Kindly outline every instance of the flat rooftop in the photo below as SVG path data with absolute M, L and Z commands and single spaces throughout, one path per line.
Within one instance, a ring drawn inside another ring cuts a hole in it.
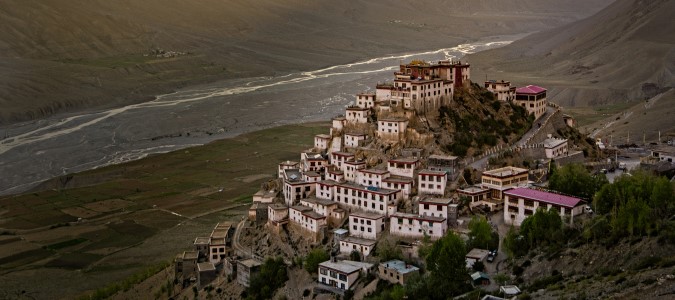
M 208 237 L 196 237 L 194 243 L 196 245 L 208 245 L 210 241 L 210 238 Z
M 211 271 L 215 271 L 216 269 L 213 263 L 209 262 L 201 262 L 203 263 L 198 263 L 198 271 L 200 272 Z
M 385 216 L 383 215 L 372 213 L 355 211 L 350 213 L 350 216 L 358 217 L 359 218 L 370 219 L 372 220 L 384 218 Z
M 281 210 L 288 209 L 288 207 L 286 205 L 278 203 L 274 203 L 268 206 L 268 207 L 273 209 L 274 210 Z
M 249 268 L 258 266 L 262 265 L 262 263 L 254 259 L 246 259 L 238 262 L 238 264 L 244 265 L 245 266 Z
M 543 141 L 543 143 L 545 148 L 554 148 L 567 142 L 567 139 L 548 138 Z
M 472 194 L 488 192 L 490 190 L 481 187 L 479 186 L 468 186 L 470 187 L 462 188 L 458 189 L 457 191 L 460 193 Z
M 338 203 L 331 200 L 322 199 L 314 198 L 316 197 L 312 197 L 308 198 L 299 200 L 302 202 L 303 201 L 308 203 L 317 204 L 325 206 L 332 205 L 337 205 Z
M 427 175 L 442 176 L 446 175 L 446 172 L 444 171 L 440 171 L 425 169 L 426 170 L 422 170 L 417 174 L 423 175 Z
M 360 245 L 373 246 L 378 242 L 375 240 L 366 239 L 355 237 L 349 236 L 344 238 L 340 241 L 357 244 Z
M 441 217 L 427 216 L 418 215 L 414 214 L 397 212 L 391 215 L 391 217 L 397 217 L 407 219 L 414 219 L 422 221 L 437 222 L 443 222 L 447 219 Z
M 452 201 L 452 199 L 448 198 L 439 198 L 431 197 L 427 197 L 422 199 L 418 202 L 422 203 L 439 204 L 447 205 L 451 203 Z
M 473 248 L 467 255 L 466 253 L 466 257 L 475 258 L 481 260 L 488 256 L 489 252 L 488 250 L 476 248 Z
M 358 171 L 361 171 L 359 172 L 367 173 L 371 174 L 380 175 L 388 174 L 390 172 L 386 170 L 376 169 L 363 169 Z
M 431 155 L 427 158 L 430 160 L 457 160 L 458 158 L 457 156 L 441 155 Z
M 396 163 L 409 164 L 413 164 L 419 162 L 419 159 L 415 158 L 394 158 L 396 159 L 391 159 L 387 161 L 389 162 Z
M 527 169 L 519 168 L 511 166 L 506 166 L 508 167 L 504 167 L 491 170 L 483 172 L 483 176 L 484 175 L 495 177 L 506 177 L 510 176 L 519 175 L 523 173 L 527 173 L 528 171 Z
M 579 198 L 548 192 L 525 188 L 514 188 L 503 193 L 510 196 L 526 198 L 532 200 L 561 206 L 571 208 L 575 207 L 583 201 Z
M 198 258 L 198 252 L 196 251 L 184 251 L 182 256 L 183 260 L 197 260 Z
M 419 268 L 413 265 L 408 264 L 403 261 L 399 260 L 389 260 L 391 261 L 384 262 L 380 264 L 386 268 L 395 270 L 400 274 L 404 274 L 412 272 L 416 272 L 419 271 Z

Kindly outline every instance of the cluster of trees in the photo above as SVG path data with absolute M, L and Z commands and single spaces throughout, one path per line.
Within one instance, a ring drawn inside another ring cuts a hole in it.
M 471 289 L 470 278 L 466 268 L 465 256 L 467 252 L 464 241 L 457 235 L 451 232 L 431 245 L 425 258 L 427 271 L 431 272 L 420 277 L 419 275 L 409 279 L 404 287 L 396 286 L 393 290 L 385 291 L 371 299 L 405 299 L 406 294 L 410 298 L 414 296 L 415 299 L 446 299 L 451 296 L 465 293 Z
M 469 238 L 467 242 L 467 249 L 478 248 L 482 249 L 493 250 L 498 248 L 499 240 L 499 236 L 497 232 L 493 232 L 491 226 L 484 215 L 478 215 L 473 217 L 470 221 L 468 225 L 470 231 L 468 235 Z
M 584 232 L 586 239 L 593 238 L 598 239 L 602 237 L 610 236 L 614 239 L 630 236 L 652 235 L 662 232 L 667 235 L 673 230 L 663 230 L 675 227 L 675 189 L 673 184 L 664 177 L 657 177 L 645 172 L 636 172 L 630 176 L 619 176 L 614 183 L 603 186 L 593 199 L 593 204 L 595 211 L 598 215 Z
M 319 264 L 330 259 L 330 256 L 328 252 L 322 248 L 316 248 L 311 250 L 305 259 L 304 266 L 305 270 L 311 274 L 317 272 Z
M 278 257 L 279 258 L 268 258 L 262 265 L 259 273 L 251 278 L 249 287 L 247 290 L 247 299 L 251 300 L 255 299 L 256 300 L 271 299 L 277 289 L 283 286 L 288 279 L 287 267 L 282 258 Z
M 666 177 L 659 177 L 646 172 L 638 171 L 630 175 L 618 176 L 613 183 L 609 184 L 604 176 L 592 176 L 586 169 L 579 165 L 568 165 L 555 171 L 549 182 L 549 188 L 565 193 L 592 199 L 595 216 L 581 228 L 581 236 L 587 241 L 595 240 L 609 245 L 614 244 L 622 238 L 635 236 L 658 235 L 670 243 L 675 243 L 675 192 L 675 186 Z M 535 247 L 561 247 L 568 241 L 579 237 L 578 231 L 565 227 L 557 211 L 548 211 L 540 210 L 524 220 L 519 231 L 512 227 L 504 239 L 504 247 L 509 254 L 516 257 L 522 256 Z
M 563 193 L 586 199 L 592 199 L 596 192 L 600 190 L 605 185 L 610 184 L 605 176 L 597 176 L 590 174 L 583 165 L 577 164 L 571 164 L 563 166 L 561 169 L 556 169 L 553 163 L 550 170 L 549 189 Z
M 503 246 L 507 253 L 513 257 L 520 257 L 526 254 L 531 249 L 542 246 L 561 247 L 567 240 L 567 236 L 565 235 L 563 223 L 558 211 L 554 210 L 549 210 L 539 209 L 531 216 L 526 218 L 522 223 L 519 231 L 511 227 L 504 239 Z

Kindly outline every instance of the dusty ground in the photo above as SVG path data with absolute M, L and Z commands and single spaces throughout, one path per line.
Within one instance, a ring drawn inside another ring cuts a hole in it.
M 645 2 L 629 0 L 618 0 L 592 17 L 557 28 L 534 34 L 503 48 L 470 55 L 469 59 L 472 63 L 472 77 L 509 80 L 518 86 L 534 84 L 549 88 L 548 99 L 565 107 L 588 107 L 592 108 L 611 107 L 618 104 L 635 103 L 652 97 L 673 87 L 675 83 L 672 74 L 675 69 L 675 24 L 670 20 L 675 7 L 675 2 L 664 0 Z
M 307 70 L 394 53 L 441 48 L 445 46 L 483 37 L 535 31 L 560 25 L 589 15 L 606 5 L 610 0 L 577 0 L 565 3 L 549 0 L 510 1 L 495 7 L 491 1 L 418 1 L 414 3 L 385 1 L 311 2 L 292 0 L 221 1 L 206 0 L 197 5 L 181 0 L 160 0 L 115 2 L 96 0 L 79 3 L 63 0 L 11 0 L 0 3 L 0 108 L 0 124 L 37 119 L 57 113 L 141 102 L 188 85 L 217 79 L 270 76 L 301 70 Z M 176 57 L 160 58 L 148 54 L 157 49 L 187 53 Z
M 325 123 L 279 127 L 216 142 L 202 147 L 151 157 L 147 159 L 72 175 L 65 188 L 0 198 L 0 264 L 1 298 L 14 298 L 23 294 L 42 299 L 71 298 L 126 278 L 150 265 L 172 260 L 177 253 L 191 248 L 194 237 L 207 235 L 218 221 L 237 220 L 246 213 L 252 195 L 265 179 L 259 174 L 268 173 L 272 176 L 278 162 L 296 158 L 299 151 L 311 147 L 314 134 L 326 131 Z M 279 142 L 275 136 L 294 134 L 293 141 Z M 77 215 L 86 212 L 91 215 L 78 222 Z M 52 182 L 57 187 L 63 183 L 59 178 Z M 206 189 L 215 191 L 205 195 Z M 241 177 L 248 180 L 233 180 Z

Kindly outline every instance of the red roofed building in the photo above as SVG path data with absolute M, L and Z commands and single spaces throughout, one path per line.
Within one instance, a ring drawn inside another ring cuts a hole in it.
M 574 217 L 583 213 L 584 201 L 578 198 L 554 193 L 524 188 L 515 188 L 504 192 L 505 199 L 504 202 L 504 219 L 506 224 L 520 226 L 525 218 L 534 214 L 538 208 L 542 208 L 547 210 L 552 209 L 558 210 L 562 218 L 572 226 Z
M 536 120 L 540 117 L 545 113 L 546 109 L 546 89 L 538 86 L 532 85 L 527 85 L 529 86 L 521 87 L 516 89 L 515 103 L 524 107 L 530 114 L 534 114 Z

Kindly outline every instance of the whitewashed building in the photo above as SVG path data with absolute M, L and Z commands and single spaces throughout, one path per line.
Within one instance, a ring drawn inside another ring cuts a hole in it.
M 535 119 L 539 119 L 546 111 L 547 101 L 546 89 L 538 86 L 533 85 L 529 85 L 524 87 L 518 88 L 516 89 L 515 104 L 524 107 L 530 114 L 534 114 Z
M 331 136 L 334 131 L 338 132 L 341 132 L 346 124 L 347 120 L 345 117 L 339 116 L 341 117 L 336 117 L 332 119 L 332 121 Z
M 377 125 L 377 134 L 379 138 L 385 141 L 394 142 L 402 141 L 405 135 L 407 129 L 408 121 L 407 119 L 403 118 L 389 117 L 391 118 L 383 118 L 378 120 Z
M 516 86 L 511 87 L 510 81 L 503 81 L 505 80 L 497 81 L 495 80 L 485 81 L 484 87 L 488 90 L 493 93 L 496 100 L 503 101 L 511 101 L 515 100 Z
M 376 239 L 384 230 L 385 216 L 380 214 L 357 212 L 352 212 L 349 216 L 349 228 L 351 236 L 370 239 Z
M 312 208 L 312 210 L 321 215 L 326 217 L 330 217 L 333 211 L 338 208 L 338 204 L 336 202 L 329 200 L 313 198 L 314 197 L 300 200 L 300 204 L 304 206 Z
M 366 168 L 366 163 L 363 161 L 357 161 L 353 160 L 355 161 L 347 161 L 343 163 L 343 167 L 342 170 L 344 173 L 344 177 L 345 181 L 352 182 L 356 182 L 356 178 L 357 174 L 358 171 Z
M 418 213 L 423 216 L 441 217 L 442 218 L 448 219 L 449 207 L 452 203 L 452 199 L 448 198 L 439 198 L 425 197 L 420 200 L 418 206 Z
M 336 169 L 328 169 L 330 170 L 326 171 L 326 180 L 331 180 L 337 182 L 344 182 L 345 180 L 344 171 Z
M 275 203 L 268 206 L 268 222 L 274 223 L 276 222 L 277 223 L 288 219 L 289 211 L 289 207 L 281 204 Z
M 442 171 L 423 170 L 418 173 L 418 194 L 437 195 L 441 195 L 441 196 L 445 194 L 445 189 L 447 184 L 447 180 L 446 173 Z
M 357 178 L 356 183 L 364 186 L 381 188 L 383 185 L 383 180 L 389 177 L 390 174 L 389 171 L 384 170 L 372 169 L 362 169 L 357 171 Z
M 321 174 L 315 171 L 306 171 L 308 172 L 304 172 L 302 175 L 303 180 L 307 182 L 317 182 L 321 180 Z
M 341 169 L 344 167 L 344 163 L 348 161 L 353 160 L 355 156 L 353 153 L 338 151 L 336 152 L 331 152 L 330 155 L 330 164 L 337 167 L 337 168 Z
M 375 105 L 376 93 L 364 92 L 356 95 L 356 104 L 358 107 L 365 108 L 373 108 Z
M 349 255 L 354 251 L 358 252 L 362 255 L 362 259 L 368 257 L 375 246 L 377 240 L 366 239 L 350 236 L 344 238 L 339 242 L 340 248 L 340 253 Z
M 318 282 L 336 288 L 343 290 L 349 290 L 356 282 L 362 272 L 366 273 L 369 270 L 373 268 L 373 265 L 367 263 L 348 261 L 342 261 L 336 262 L 328 260 L 319 264 L 318 271 Z
M 387 170 L 393 175 L 405 177 L 410 178 L 414 178 L 414 173 L 415 169 L 419 166 L 419 159 L 415 158 L 399 158 L 393 159 L 388 160 L 387 166 Z
M 371 110 L 367 108 L 363 108 L 356 106 L 351 106 L 346 109 L 346 118 L 347 122 L 354 123 L 360 123 L 364 124 L 368 122 L 368 118 L 370 111 Z
M 495 201 L 490 198 L 489 193 L 490 193 L 489 189 L 478 186 L 471 186 L 463 188 L 458 189 L 457 191 L 460 196 L 464 196 L 469 198 L 469 206 L 472 208 L 478 206 L 486 206 L 490 207 L 491 212 L 502 207 L 503 202 L 500 200 Z
M 327 224 L 326 220 L 326 216 L 323 216 L 315 212 L 312 208 L 300 205 L 298 205 L 289 207 L 289 221 L 293 224 L 312 233 L 316 233 Z
M 552 138 L 550 134 L 549 137 L 543 141 L 545 152 L 547 158 L 555 158 L 563 156 L 567 156 L 568 152 L 568 139 L 562 139 Z
M 527 185 L 529 171 L 526 169 L 509 166 L 482 172 L 481 186 L 490 190 L 490 198 L 497 200 L 503 200 L 503 192 L 509 189 Z
M 319 153 L 311 152 L 302 152 L 301 155 L 301 163 L 300 165 L 303 172 L 313 171 L 322 173 L 328 165 L 328 160 Z
M 392 190 L 376 188 L 370 188 L 358 185 L 346 183 L 341 183 L 336 185 L 336 191 L 333 200 L 337 202 L 344 207 L 363 210 L 363 211 L 372 212 L 384 215 L 388 215 L 388 206 L 391 204 L 395 204 L 396 201 L 401 198 L 401 192 L 398 190 Z
M 408 199 L 411 193 L 412 193 L 412 189 L 415 181 L 411 178 L 395 176 L 391 176 L 383 179 L 382 184 L 385 189 L 396 190 L 400 190 L 402 194 L 402 199 Z
M 278 174 L 279 178 L 284 178 L 285 170 L 292 169 L 300 169 L 300 164 L 299 162 L 291 161 L 285 161 L 278 164 Z
M 445 235 L 448 225 L 446 219 L 441 217 L 423 216 L 412 214 L 396 212 L 390 216 L 390 234 L 398 236 L 413 238 L 423 238 L 425 234 L 434 240 L 438 239 Z
M 559 212 L 560 216 L 569 224 L 572 225 L 574 221 L 574 217 L 583 213 L 584 202 L 579 198 L 548 192 L 524 188 L 515 188 L 505 192 L 504 209 L 504 218 L 505 224 L 517 226 L 520 226 L 525 218 L 532 215 L 540 208 L 548 210 L 553 209 Z
M 327 150 L 331 140 L 332 139 L 330 135 L 324 134 L 319 134 L 314 136 L 314 148 L 320 151 L 323 150 Z
M 334 195 L 335 187 L 337 183 L 337 182 L 330 180 L 325 180 L 317 182 L 315 194 L 317 198 L 327 200 L 332 200 Z
M 345 136 L 345 147 L 350 147 L 354 148 L 355 147 L 359 147 L 361 142 L 366 140 L 368 136 L 364 133 L 345 133 L 344 138 Z

